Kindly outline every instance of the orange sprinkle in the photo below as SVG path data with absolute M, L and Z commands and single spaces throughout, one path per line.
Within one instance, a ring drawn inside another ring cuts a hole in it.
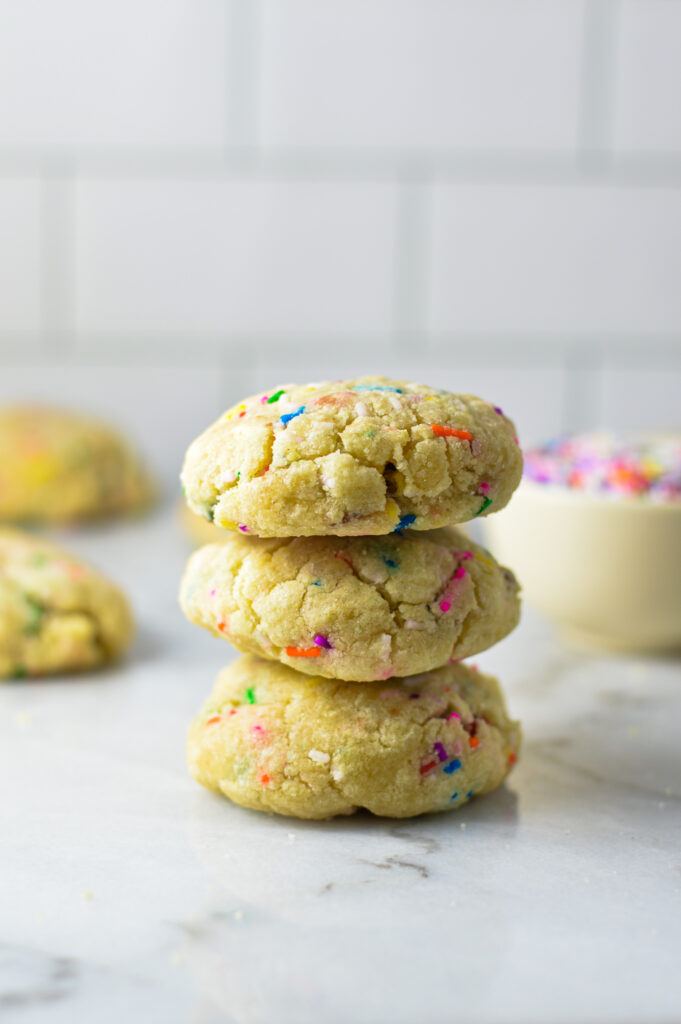
M 454 429 L 447 426 L 435 424 L 431 424 L 431 429 L 436 436 L 445 437 L 456 437 L 460 439 L 470 441 L 472 438 L 472 434 L 468 431 Z
M 508 760 L 510 764 L 515 764 L 517 760 L 517 755 L 515 752 L 511 752 L 510 754 L 509 752 Z
M 211 718 L 206 721 L 206 726 L 217 723 L 221 720 L 221 717 L 222 716 L 218 715 Z
M 308 648 L 306 649 L 295 647 L 286 647 L 286 654 L 290 657 L 319 657 L 321 654 L 321 649 L 317 647 Z
M 260 783 L 263 785 L 269 784 L 270 780 L 270 776 L 266 773 L 262 773 L 260 777 Z
M 469 744 L 471 748 L 476 748 L 479 744 L 479 739 L 474 736 L 469 739 Z
M 228 627 L 226 621 L 222 620 L 216 624 L 219 631 L 226 633 L 228 632 Z

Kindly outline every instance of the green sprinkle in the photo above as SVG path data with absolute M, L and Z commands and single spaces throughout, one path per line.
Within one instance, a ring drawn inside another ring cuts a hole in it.
M 254 704 L 258 702 L 256 702 L 255 691 L 254 687 L 248 687 L 245 692 L 245 699 L 248 704 Z
M 278 391 L 268 398 L 267 404 L 272 404 L 277 402 L 285 392 L 283 389 Z
M 488 497 L 485 497 L 482 504 L 480 508 L 474 517 L 481 515 L 492 503 L 492 499 Z
M 237 480 L 241 479 L 240 478 L 240 471 L 238 471 L 236 477 Z
M 371 429 L 367 430 L 364 434 L 365 437 L 369 439 L 373 439 L 375 437 L 376 433 L 375 429 Z
M 16 679 L 23 678 L 27 676 L 27 671 L 25 667 L 21 666 L 15 666 L 11 673 L 11 678 Z
M 41 604 L 34 600 L 29 596 L 25 594 L 25 600 L 30 614 L 30 618 L 24 629 L 24 633 L 30 635 L 36 635 L 39 631 L 42 618 L 45 612 L 45 608 Z

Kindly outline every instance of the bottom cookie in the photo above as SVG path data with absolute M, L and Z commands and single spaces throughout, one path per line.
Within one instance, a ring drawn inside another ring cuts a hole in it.
M 509 718 L 497 680 L 463 664 L 451 664 L 425 674 L 377 683 L 347 683 L 303 675 L 286 666 L 244 655 L 220 673 L 214 691 L 189 730 L 188 761 L 191 773 L 205 787 L 219 791 L 241 806 L 302 818 L 321 819 L 365 809 L 377 815 L 400 818 L 459 807 L 474 796 L 489 792 L 502 784 L 516 759 L 521 737 L 520 725 Z

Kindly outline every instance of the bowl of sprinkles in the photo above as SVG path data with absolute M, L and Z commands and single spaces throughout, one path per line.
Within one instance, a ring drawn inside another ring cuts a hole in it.
M 524 477 L 511 506 L 485 523 L 486 541 L 498 557 L 515 565 L 527 601 L 561 627 L 570 638 L 582 644 L 644 652 L 681 650 L 681 433 L 658 433 L 632 437 L 600 432 L 561 437 L 524 453 Z

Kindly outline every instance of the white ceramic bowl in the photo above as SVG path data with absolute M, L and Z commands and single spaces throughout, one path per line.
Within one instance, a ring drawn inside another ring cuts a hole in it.
M 510 566 L 517 575 L 527 601 L 582 643 L 634 651 L 660 651 L 681 650 L 681 503 L 655 504 L 644 499 L 597 496 L 559 486 L 537 484 L 524 479 L 508 507 L 482 521 L 487 544 L 501 562 Z

